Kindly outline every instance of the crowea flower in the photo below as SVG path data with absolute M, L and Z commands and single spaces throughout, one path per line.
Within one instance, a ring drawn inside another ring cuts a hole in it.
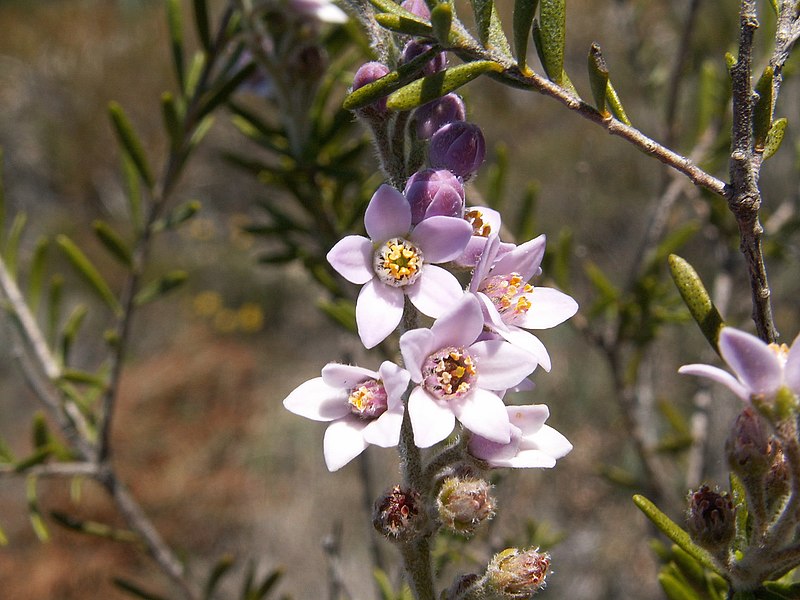
M 409 372 L 388 361 L 384 361 L 377 372 L 356 366 L 330 363 L 323 368 L 321 376 L 305 382 L 290 393 L 283 403 L 286 409 L 293 413 L 317 421 L 331 422 L 325 433 L 323 445 L 326 464 L 330 471 L 338 470 L 357 456 L 370 444 L 386 447 L 392 447 L 398 444 L 404 409 L 401 397 L 409 384 Z
M 542 271 L 540 267 L 547 239 L 542 235 L 500 255 L 502 249 L 497 235 L 491 235 L 474 271 L 469 291 L 477 295 L 482 304 L 488 338 L 500 337 L 534 354 L 542 367 L 549 372 L 551 365 L 549 355 L 540 340 L 525 329 L 545 329 L 553 327 L 572 317 L 579 307 L 573 298 L 553 288 L 533 286 L 528 281 Z
M 326 256 L 335 270 L 350 282 L 363 285 L 356 302 L 356 320 L 361 341 L 368 348 L 374 347 L 388 336 L 398 325 L 402 319 L 405 295 L 422 314 L 435 318 L 445 313 L 464 293 L 457 279 L 446 270 L 433 264 L 446 262 L 460 256 L 473 231 L 464 219 L 444 216 L 429 217 L 411 230 L 411 208 L 402 193 L 387 185 L 382 185 L 374 194 L 366 210 L 364 221 L 368 237 L 350 235 L 339 241 Z
M 473 295 L 467 294 L 445 315 L 436 320 L 430 329 L 422 328 L 406 332 L 400 339 L 400 350 L 412 380 L 417 385 L 409 396 L 408 409 L 416 446 L 428 447 L 444 439 L 453 431 L 456 417 L 466 429 L 491 441 L 505 445 L 511 441 L 511 429 L 506 408 L 499 394 L 523 381 L 536 368 L 536 357 L 502 340 L 478 341 L 483 329 L 483 317 L 479 300 Z
M 796 396 L 800 395 L 800 336 L 796 337 L 790 349 L 787 345 L 768 344 L 757 337 L 743 331 L 730 327 L 724 327 L 720 333 L 718 346 L 721 355 L 735 375 L 714 366 L 702 364 L 684 365 L 679 369 L 679 373 L 706 377 L 724 385 L 742 400 L 749 401 L 754 398 L 772 401 L 782 388 L 786 388 Z
M 468 444 L 470 454 L 494 467 L 531 468 L 550 468 L 556 465 L 556 460 L 571 452 L 573 446 L 563 435 L 545 423 L 549 415 L 549 408 L 545 405 L 506 406 L 511 427 L 511 438 L 508 444 L 497 443 L 474 434 Z

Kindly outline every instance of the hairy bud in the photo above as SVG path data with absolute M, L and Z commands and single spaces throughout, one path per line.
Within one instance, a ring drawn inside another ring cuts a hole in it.
M 484 161 L 485 155 L 485 141 L 481 130 L 477 125 L 463 121 L 454 121 L 440 128 L 431 138 L 429 152 L 429 163 L 434 168 L 444 168 L 450 170 L 456 175 L 466 179 L 473 175 Z
M 494 556 L 488 566 L 486 576 L 488 586 L 505 598 L 514 599 L 526 599 L 543 587 L 550 567 L 551 560 L 549 554 L 540 552 L 536 549 L 519 550 L 511 547 Z
M 745 481 L 751 481 L 755 479 L 754 484 L 761 485 L 761 479 L 770 468 L 770 444 L 769 437 L 764 420 L 752 407 L 748 405 L 737 417 L 726 443 L 726 452 L 730 468 Z
M 448 170 L 425 169 L 414 173 L 409 179 L 404 190 L 404 194 L 411 207 L 412 217 L 412 225 L 416 225 L 426 218 L 434 216 L 447 216 L 463 218 L 465 207 L 465 192 L 460 180 Z
M 466 108 L 463 100 L 456 93 L 450 93 L 442 97 L 427 103 L 417 108 L 414 113 L 417 137 L 421 139 L 429 139 L 443 126 L 455 121 L 463 121 L 466 117 Z
M 431 14 L 425 0 L 404 0 L 401 4 L 402 8 L 424 19 L 430 19 Z
M 468 536 L 472 535 L 480 524 L 494 516 L 496 503 L 491 493 L 491 485 L 482 479 L 472 478 L 449 477 L 445 480 L 437 497 L 437 504 L 439 517 L 445 527 L 457 533 Z
M 697 491 L 690 493 L 687 521 L 687 529 L 693 541 L 702 547 L 712 552 L 719 552 L 725 550 L 735 535 L 735 512 L 730 496 L 726 493 L 720 493 L 712 490 L 704 484 Z
M 389 68 L 385 65 L 376 61 L 372 61 L 364 64 L 355 72 L 352 89 L 356 90 L 385 76 L 390 72 Z M 358 114 L 377 117 L 386 115 L 387 111 L 386 102 L 386 98 L 382 98 L 369 105 L 358 110 Z
M 407 64 L 417 57 L 431 49 L 432 45 L 414 40 L 410 40 L 404 47 L 400 59 L 400 64 Z M 447 56 L 446 52 L 439 52 L 434 55 L 432 59 L 425 64 L 422 68 L 423 75 L 431 75 L 443 70 L 447 65 Z
M 415 491 L 404 490 L 397 484 L 376 502 L 373 514 L 373 524 L 376 530 L 386 537 L 402 542 L 410 541 L 419 536 L 424 531 L 427 520 L 419 493 Z

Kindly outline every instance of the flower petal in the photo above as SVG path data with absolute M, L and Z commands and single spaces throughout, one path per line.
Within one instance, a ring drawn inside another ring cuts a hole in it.
M 483 330 L 483 316 L 480 301 L 472 294 L 464 294 L 461 300 L 446 314 L 436 320 L 431 328 L 435 338 L 436 349 L 448 346 L 465 347 L 473 343 Z
M 793 342 L 789 351 L 784 369 L 784 378 L 786 383 L 794 393 L 800 395 L 800 335 L 798 335 Z
M 333 387 L 342 389 L 346 392 L 361 383 L 369 379 L 379 379 L 378 373 L 362 367 L 337 363 L 328 363 L 322 370 L 322 378 L 325 383 Z
M 448 311 L 464 294 L 460 284 L 454 275 L 442 268 L 431 264 L 424 264 L 418 280 L 412 285 L 406 286 L 405 291 L 413 305 L 425 315 L 435 318 L 439 317 Z
M 556 459 L 547 453 L 540 450 L 533 449 L 529 450 L 522 450 L 518 452 L 516 456 L 506 461 L 505 464 L 498 462 L 495 466 L 509 467 L 514 468 L 550 468 L 554 467 L 556 463 Z
M 414 440 L 416 445 L 421 448 L 427 448 L 443 440 L 449 436 L 455 425 L 455 418 L 452 411 L 446 406 L 439 404 L 422 388 L 418 387 L 411 392 L 408 404 L 408 411 L 414 434 Z
M 505 328 L 496 328 L 496 331 L 501 337 L 514 346 L 532 354 L 545 371 L 549 372 L 551 369 L 551 361 L 548 353 L 542 342 L 534 335 L 526 331 L 515 326 L 508 326 Z
M 435 350 L 434 345 L 436 341 L 433 333 L 430 329 L 424 328 L 418 328 L 404 333 L 399 340 L 399 344 L 404 363 L 410 374 L 412 381 L 419 383 L 422 379 L 421 372 L 421 367 L 426 357 Z
M 503 255 L 493 266 L 493 274 L 509 274 L 516 271 L 522 278 L 526 282 L 539 273 L 542 259 L 544 255 L 546 243 L 546 236 L 543 234 L 535 238 L 518 246 L 513 250 Z
M 330 421 L 341 418 L 351 412 L 347 403 L 348 394 L 346 390 L 328 385 L 324 382 L 322 377 L 318 377 L 305 382 L 292 391 L 283 402 L 284 407 L 291 412 L 300 416 L 317 421 Z
M 463 219 L 457 217 L 441 216 L 428 217 L 418 224 L 410 235 L 410 240 L 419 246 L 427 263 L 441 263 L 455 259 L 463 252 L 472 235 L 472 227 Z
M 513 458 L 519 450 L 519 442 L 521 438 L 521 431 L 511 423 L 510 428 L 510 439 L 509 443 L 501 443 L 493 442 L 478 435 L 474 435 L 470 438 L 468 447 L 469 453 L 475 457 L 493 464 L 497 461 L 507 460 Z
M 388 405 L 388 410 L 391 411 L 395 409 L 399 406 L 402 412 L 402 396 L 405 392 L 408 386 L 410 379 L 410 372 L 389 361 L 384 361 L 379 368 L 379 375 L 382 382 L 387 393 Z
M 555 459 L 561 458 L 570 452 L 573 448 L 572 444 L 559 432 L 550 426 L 544 425 L 534 434 L 530 435 L 524 435 L 520 445 L 521 451 L 535 450 L 544 452 Z
M 338 420 L 327 427 L 324 437 L 323 444 L 325 463 L 330 472 L 340 469 L 363 451 L 369 444 L 363 438 L 362 431 L 367 423 L 355 417 Z
M 398 288 L 391 287 L 374 279 L 362 287 L 356 303 L 356 319 L 359 335 L 364 346 L 368 349 L 373 348 L 391 334 L 401 321 L 403 312 L 404 298 L 403 292 Z
M 470 284 L 468 288 L 470 292 L 476 293 L 483 280 L 487 277 L 497 255 L 500 244 L 499 236 L 493 233 L 485 241 L 484 247 L 477 260 Z
M 385 448 L 396 446 L 399 442 L 400 433 L 403 419 L 403 405 L 401 404 L 398 411 L 385 411 L 379 418 L 369 422 L 363 431 L 363 437 L 366 442 Z
M 578 311 L 578 303 L 570 296 L 553 288 L 535 287 L 533 292 L 524 295 L 531 305 L 529 310 L 514 317 L 513 324 L 526 329 L 547 329 L 562 323 L 573 316 Z
M 374 242 L 381 243 L 393 237 L 402 237 L 408 235 L 411 225 L 411 208 L 402 193 L 387 184 L 383 184 L 376 191 L 366 209 L 364 221 L 366 230 L 369 236 Z
M 724 327 L 720 333 L 719 344 L 720 353 L 725 360 L 744 385 L 748 387 L 751 393 L 773 395 L 782 384 L 783 378 L 783 367 L 777 355 L 759 338 L 743 331 L 730 327 Z
M 549 416 L 549 408 L 542 403 L 537 405 L 515 405 L 506 407 L 509 417 L 510 422 L 521 430 L 524 435 L 533 435 L 542 427 Z
M 375 274 L 372 266 L 373 246 L 369 239 L 362 236 L 351 235 L 343 238 L 329 251 L 326 258 L 333 268 L 347 280 L 355 284 L 363 284 L 371 280 Z
M 502 400 L 496 395 L 480 388 L 475 388 L 468 396 L 459 401 L 450 400 L 450 405 L 454 414 L 466 429 L 490 441 L 503 444 L 509 443 L 511 439 L 511 429 L 506 408 Z
M 503 340 L 489 340 L 474 343 L 468 350 L 476 358 L 477 368 L 477 382 L 481 388 L 489 390 L 502 391 L 518 384 L 528 376 L 537 367 L 537 359 L 530 353 Z
M 749 401 L 750 395 L 749 391 L 741 382 L 728 372 L 713 366 L 702 364 L 690 364 L 679 367 L 678 372 L 682 374 L 693 375 L 708 378 L 727 387 L 742 400 Z

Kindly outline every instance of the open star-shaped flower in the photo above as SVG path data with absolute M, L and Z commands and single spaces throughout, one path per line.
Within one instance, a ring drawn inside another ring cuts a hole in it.
M 469 452 L 475 457 L 485 461 L 492 467 L 528 468 L 550 468 L 555 466 L 557 460 L 570 452 L 573 446 L 563 435 L 545 423 L 550 414 L 547 405 L 506 406 L 511 426 L 511 438 L 508 444 L 497 443 L 477 435 L 472 436 L 469 443 Z
M 448 262 L 461 254 L 470 238 L 473 229 L 461 218 L 441 216 L 427 218 L 411 230 L 411 208 L 402 193 L 387 185 L 382 185 L 374 194 L 366 210 L 364 222 L 368 237 L 353 235 L 343 238 L 328 252 L 327 259 L 334 269 L 350 282 L 363 285 L 356 302 L 356 319 L 359 335 L 366 348 L 374 347 L 392 333 L 402 319 L 405 295 L 422 314 L 435 318 L 447 311 L 464 293 L 456 277 L 434 263 Z
M 371 443 L 385 448 L 398 445 L 404 409 L 402 399 L 410 378 L 409 372 L 386 360 L 377 372 L 356 366 L 330 363 L 323 368 L 321 375 L 302 384 L 289 394 L 283 403 L 286 409 L 301 416 L 318 421 L 331 422 L 326 431 L 323 444 L 326 464 L 330 471 L 338 470 L 357 456 Z
M 796 337 L 790 349 L 787 345 L 768 344 L 757 337 L 743 331 L 730 327 L 724 327 L 720 333 L 718 346 L 721 356 L 732 370 L 734 375 L 722 369 L 710 365 L 700 364 L 683 365 L 679 370 L 680 373 L 706 377 L 726 386 L 742 400 L 749 401 L 755 397 L 764 399 L 768 401 L 774 398 L 782 388 L 788 388 L 795 396 L 800 396 L 800 337 Z
M 406 332 L 400 339 L 400 348 L 406 367 L 417 385 L 411 392 L 408 403 L 409 416 L 414 433 L 415 444 L 420 447 L 428 447 L 444 439 L 453 431 L 456 417 L 465 428 L 489 440 L 503 444 L 510 443 L 511 431 L 507 410 L 499 394 L 518 384 L 535 369 L 537 362 L 533 355 L 502 340 L 477 341 L 483 330 L 483 318 L 480 303 L 475 295 L 465 295 L 450 312 L 436 320 L 430 329 L 421 328 Z
M 551 365 L 549 355 L 540 340 L 525 329 L 545 329 L 553 327 L 572 317 L 578 311 L 578 304 L 572 297 L 553 288 L 534 286 L 528 282 L 541 272 L 540 264 L 544 255 L 546 240 L 544 234 L 503 253 L 502 246 L 497 235 L 491 235 L 473 273 L 469 289 L 481 300 L 488 337 L 499 337 L 534 354 L 542 367 L 549 372 Z

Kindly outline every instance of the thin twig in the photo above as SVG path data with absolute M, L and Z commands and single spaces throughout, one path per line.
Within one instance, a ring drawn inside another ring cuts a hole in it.
M 8 477 L 21 475 L 39 477 L 57 477 L 61 478 L 78 477 L 95 477 L 98 473 L 97 465 L 92 462 L 56 462 L 46 464 L 36 465 L 21 471 L 12 466 L 4 465 L 0 467 L 0 476 L 4 476 Z

